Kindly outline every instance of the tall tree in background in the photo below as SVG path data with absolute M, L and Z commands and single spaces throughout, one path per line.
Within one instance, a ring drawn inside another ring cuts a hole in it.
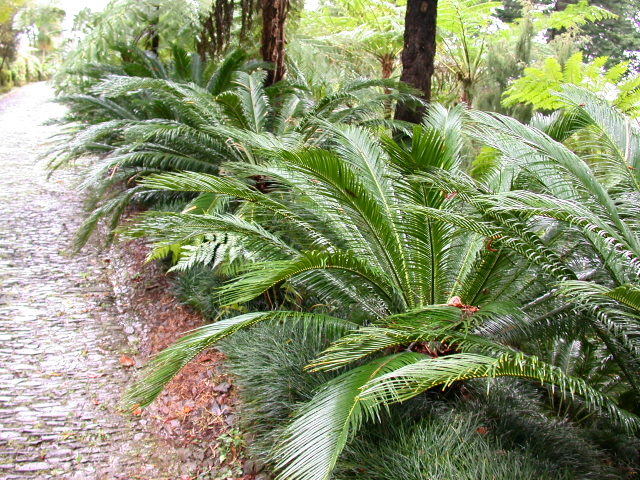
M 149 50 L 157 56 L 159 52 L 160 42 L 160 6 L 161 5 L 157 4 L 152 7 L 152 11 L 148 34 L 149 44 Z
M 392 0 L 333 0 L 331 4 L 327 4 L 321 9 L 306 12 L 306 30 L 304 34 L 333 47 L 330 54 L 334 60 L 339 55 L 346 55 L 345 60 L 352 62 L 360 61 L 364 63 L 374 61 L 370 75 L 379 76 L 384 79 L 391 78 L 399 61 L 403 45 L 403 26 L 405 7 Z
M 202 27 L 197 42 L 196 49 L 198 53 L 203 61 L 208 57 L 213 58 L 223 52 L 230 42 L 234 13 L 234 4 L 233 0 L 215 0 L 206 14 L 202 21 Z M 242 14 L 244 19 L 245 14 L 243 9 Z
M 2 22 L 0 25 L 0 71 L 14 59 L 17 53 L 17 49 L 18 43 L 17 38 L 19 32 L 12 27 L 12 22 Z M 1 78 L 0 83 L 1 85 Z
M 261 52 L 264 61 L 272 63 L 272 67 L 268 72 L 266 81 L 266 85 L 272 85 L 283 79 L 285 72 L 285 24 L 290 5 L 289 0 L 262 0 L 262 13 L 263 23 Z
M 594 24 L 586 25 L 582 30 L 590 37 L 583 50 L 588 59 L 592 59 L 601 56 L 609 56 L 612 64 L 621 61 L 632 59 L 637 70 L 640 63 L 637 53 L 640 49 L 640 0 L 592 0 L 590 4 L 602 7 L 617 15 L 616 19 L 606 19 Z M 637 52 L 635 58 L 633 52 Z
M 9 63 L 13 61 L 17 53 L 18 47 L 18 40 L 19 30 L 14 27 L 14 23 L 15 17 L 19 10 L 24 4 L 26 0 L 3 0 L 0 4 L 0 86 L 4 85 L 5 81 L 5 77 L 2 71 Z
M 434 62 L 436 51 L 436 32 L 438 0 L 408 0 L 405 19 L 404 44 L 402 55 L 402 72 L 400 80 L 420 90 L 425 101 L 429 103 L 431 96 L 431 81 L 434 70 Z M 420 123 L 425 110 L 424 106 L 413 109 L 405 103 L 399 103 L 396 110 L 396 119 L 416 123 Z
M 239 35 L 239 39 L 241 43 L 246 41 L 253 27 L 254 14 L 257 10 L 257 6 L 255 0 L 240 0 L 241 14 L 241 26 Z
M 16 18 L 17 27 L 25 34 L 31 47 L 37 50 L 43 58 L 54 49 L 56 38 L 61 36 L 62 32 L 62 23 L 66 15 L 65 11 L 53 5 L 41 4 L 36 4 L 28 6 L 20 11 Z

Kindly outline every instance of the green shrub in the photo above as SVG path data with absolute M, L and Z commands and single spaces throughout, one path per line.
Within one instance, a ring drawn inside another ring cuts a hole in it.
M 587 438 L 584 431 L 548 417 L 531 386 L 508 380 L 498 380 L 487 390 L 485 381 L 467 387 L 463 395 L 454 390 L 446 394 L 432 392 L 390 409 L 380 423 L 369 423 L 343 453 L 335 477 L 341 480 L 446 480 L 511 480 L 516 471 L 519 479 L 552 480 L 594 478 L 623 478 L 607 465 L 605 454 Z M 304 369 L 340 333 L 308 324 L 271 322 L 238 332 L 219 344 L 228 358 L 229 370 L 233 373 L 242 401 L 240 414 L 243 428 L 254 436 L 249 449 L 255 457 L 264 460 L 273 454 L 273 447 L 295 410 L 309 400 L 320 386 L 337 376 L 340 372 L 307 373 Z
M 43 69 L 43 66 L 37 58 L 29 56 L 20 56 L 11 64 L 12 83 L 16 86 L 21 86 L 31 82 L 45 80 L 45 73 Z
M 10 66 L 0 70 L 0 93 L 7 91 L 14 87 L 22 86 L 28 83 L 49 79 L 51 72 L 52 65 L 43 64 L 37 57 L 31 56 L 26 56 L 22 55 L 17 58 Z
M 312 361 L 316 355 L 344 332 L 324 330 L 314 324 L 270 322 L 245 331 L 240 331 L 220 344 L 221 349 L 227 356 L 229 369 L 233 374 L 242 399 L 242 407 L 241 416 L 243 427 L 254 434 L 255 438 L 250 448 L 253 454 L 264 459 L 269 455 L 277 437 L 297 407 L 311 398 L 313 391 L 330 379 L 337 376 L 337 372 L 309 373 L 304 371 L 304 367 Z

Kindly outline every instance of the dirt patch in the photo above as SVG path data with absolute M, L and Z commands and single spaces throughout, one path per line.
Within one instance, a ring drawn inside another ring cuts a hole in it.
M 227 478 L 251 480 L 261 477 L 256 470 L 255 463 L 246 459 L 244 453 L 244 437 L 237 427 L 236 414 L 238 401 L 231 377 L 224 371 L 224 354 L 212 348 L 190 362 L 170 384 L 155 402 L 141 413 L 142 421 L 147 421 L 166 442 L 183 449 L 184 460 L 200 478 Z M 180 304 L 173 294 L 172 279 L 157 262 L 145 263 L 149 249 L 142 240 L 119 243 L 113 248 L 108 273 L 115 295 L 117 308 L 123 316 L 137 318 L 132 324 L 137 326 L 132 334 L 139 337 L 133 341 L 140 346 L 134 356 L 135 368 L 141 368 L 150 357 L 173 343 L 185 333 L 203 325 L 203 317 L 189 307 Z

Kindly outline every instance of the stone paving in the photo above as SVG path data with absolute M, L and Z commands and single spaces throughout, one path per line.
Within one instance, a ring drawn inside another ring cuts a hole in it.
M 135 329 L 123 323 L 114 310 L 112 292 L 105 277 L 107 259 L 90 250 L 74 257 L 68 253 L 83 207 L 74 186 L 77 180 L 71 171 L 58 172 L 49 180 L 41 157 L 48 147 L 44 144 L 57 127 L 41 126 L 43 122 L 62 113 L 61 107 L 48 102 L 54 94 L 47 85 L 39 83 L 24 87 L 0 98 L 0 282 L 0 479 L 139 479 L 180 478 L 170 476 L 172 454 L 167 450 L 160 451 L 153 433 L 145 431 L 141 418 L 120 415 L 116 405 L 132 373 L 119 363 L 120 354 L 130 354 L 136 347 Z

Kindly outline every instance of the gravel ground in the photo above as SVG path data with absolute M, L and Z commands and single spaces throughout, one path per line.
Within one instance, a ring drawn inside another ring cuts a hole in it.
M 48 102 L 54 93 L 46 84 L 40 83 L 24 87 L 0 98 L 0 306 L 0 479 L 42 478 L 85 479 L 178 479 L 189 472 L 181 472 L 179 455 L 161 442 L 148 427 L 144 418 L 122 415 L 115 406 L 132 374 L 131 368 L 121 365 L 121 355 L 133 355 L 137 350 L 139 326 L 128 324 L 127 317 L 114 306 L 113 292 L 107 276 L 109 258 L 92 249 L 71 257 L 68 250 L 82 214 L 82 203 L 76 190 L 77 174 L 69 170 L 56 173 L 50 180 L 41 157 L 48 147 L 44 144 L 57 127 L 41 126 L 43 122 L 62 113 L 61 107 Z

